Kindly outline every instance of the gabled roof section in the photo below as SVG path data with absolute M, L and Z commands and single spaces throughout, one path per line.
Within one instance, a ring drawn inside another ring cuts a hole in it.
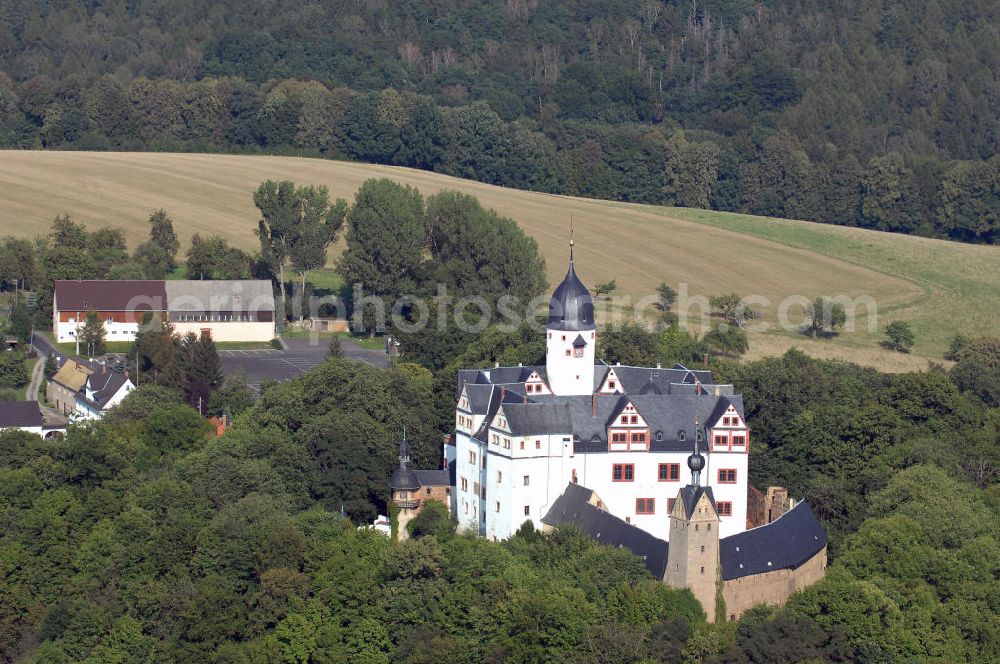
M 827 536 L 807 503 L 801 502 L 794 508 L 771 523 L 720 540 L 720 563 L 723 580 L 729 580 L 782 569 L 793 569 L 803 564 L 822 550 L 827 544 Z M 645 561 L 646 567 L 655 578 L 662 578 L 666 569 L 669 548 L 667 543 L 595 506 L 593 490 L 570 483 L 542 519 L 543 523 L 555 527 L 573 525 L 596 541 L 607 545 L 627 548 Z
M 648 383 L 652 383 L 664 394 L 670 393 L 672 384 L 684 384 L 686 380 L 692 387 L 696 382 L 714 387 L 712 373 L 706 370 L 691 371 L 680 365 L 670 368 L 615 365 L 607 368 L 609 372 L 613 370 L 624 393 L 639 394 Z
M 515 366 L 513 367 L 498 367 L 479 369 L 460 369 L 457 373 L 455 399 L 458 399 L 464 386 L 472 384 L 485 385 L 505 385 L 509 386 L 526 382 L 533 373 L 537 373 L 543 382 L 548 382 L 546 366 Z
M 275 311 L 275 304 L 272 286 L 270 280 L 173 280 L 165 282 L 168 309 L 172 312 L 242 312 Z
M 741 400 L 738 408 L 736 402 L 727 396 L 724 396 L 718 399 L 716 406 L 705 422 L 706 426 L 714 426 L 723 416 L 728 409 L 732 406 L 737 411 L 741 418 L 743 417 Z
M 565 404 L 549 403 L 521 402 L 523 403 L 505 403 L 503 409 L 512 435 L 547 435 L 570 434 L 572 430 L 569 407 Z
M 716 505 L 713 493 L 711 487 L 693 486 L 688 485 L 681 488 L 677 497 L 684 509 L 686 518 L 690 520 L 694 514 L 695 509 L 702 498 L 706 496 L 714 511 Z M 718 517 L 716 512 L 716 519 Z
M 108 403 L 121 389 L 125 385 L 130 382 L 129 378 L 123 373 L 103 368 L 103 371 L 93 373 L 88 379 L 89 388 L 94 392 L 92 399 L 87 399 L 82 394 L 78 397 L 85 402 L 94 406 L 98 409 L 103 410 L 107 407 Z
M 43 427 L 43 417 L 37 401 L 16 401 L 0 403 L 0 427 Z
M 135 311 L 139 312 L 152 311 L 165 311 L 167 307 L 167 297 L 164 280 L 69 280 L 54 282 L 54 296 L 56 305 L 59 311 Z
M 626 549 L 643 559 L 646 567 L 655 578 L 661 579 L 666 569 L 668 550 L 668 543 L 635 526 L 627 523 L 593 504 L 596 500 L 593 491 L 577 484 L 570 483 L 542 518 L 544 524 L 555 527 L 573 525 L 599 543 Z
M 582 334 L 578 334 L 572 345 L 575 348 L 581 347 L 585 347 L 587 344 L 586 340 L 583 338 Z
M 605 427 L 609 427 L 615 423 L 622 412 L 632 401 L 625 395 L 611 395 L 616 400 L 605 422 Z
M 59 370 L 54 374 L 50 380 L 59 384 L 75 392 L 83 388 L 92 372 L 92 369 L 85 364 L 77 361 L 71 358 L 65 358 Z
M 449 468 L 443 468 L 441 469 L 426 470 L 414 469 L 412 472 L 419 483 L 420 487 L 439 486 L 451 486 Z
M 808 503 L 801 501 L 793 508 L 772 522 L 720 540 L 720 557 L 723 579 L 728 580 L 781 569 L 794 569 L 816 555 L 827 543 L 827 536 Z
M 607 364 L 600 363 L 595 365 L 594 379 L 593 392 L 596 393 L 603 385 L 611 369 Z

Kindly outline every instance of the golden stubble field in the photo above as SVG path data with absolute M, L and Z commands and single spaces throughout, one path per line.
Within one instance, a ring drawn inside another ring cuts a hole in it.
M 558 282 L 565 270 L 570 216 L 575 224 L 577 271 L 589 285 L 615 278 L 619 294 L 637 299 L 651 294 L 659 283 L 685 284 L 691 294 L 709 295 L 730 292 L 763 296 L 773 302 L 766 315 L 772 320 L 780 301 L 790 295 L 867 295 L 894 318 L 910 319 L 918 330 L 918 353 L 939 357 L 943 350 L 940 334 L 935 333 L 933 343 L 920 343 L 920 330 L 963 329 L 962 322 L 948 321 L 973 305 L 952 293 L 907 264 L 907 256 L 926 254 L 926 240 L 862 231 L 877 239 L 875 255 L 885 261 L 838 251 L 837 233 L 846 230 L 794 221 L 760 228 L 740 223 L 746 216 L 621 204 L 518 191 L 405 168 L 287 157 L 149 153 L 111 153 L 0 151 L 0 233 L 29 237 L 46 233 L 54 216 L 66 213 L 91 227 L 106 225 L 122 228 L 131 244 L 146 238 L 149 213 L 164 208 L 185 245 L 193 233 L 221 234 L 242 248 L 254 249 L 257 214 L 250 193 L 265 179 L 290 179 L 299 184 L 326 185 L 335 196 L 351 199 L 363 180 L 384 176 L 419 189 L 425 196 L 444 189 L 455 189 L 477 196 L 484 205 L 514 219 L 537 240 L 547 261 L 550 285 Z M 924 356 L 889 354 L 877 347 L 878 334 L 841 335 L 837 340 L 816 342 L 788 332 L 753 336 L 751 355 L 779 352 L 794 345 L 823 356 L 857 360 L 897 371 L 927 366 Z M 988 269 L 996 253 L 981 255 L 984 248 L 938 242 L 953 255 L 955 271 L 975 271 L 967 277 L 984 282 L 982 292 L 989 292 L 1000 278 Z M 976 322 L 997 322 L 1000 310 L 977 315 Z M 802 240 L 796 229 L 804 228 L 821 239 Z M 965 330 L 982 335 L 992 330 Z

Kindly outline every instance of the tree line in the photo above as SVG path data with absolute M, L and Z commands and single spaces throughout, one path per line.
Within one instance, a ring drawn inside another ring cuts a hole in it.
M 135 2 L 128 13 L 45 4 L 5 9 L 0 38 L 0 139 L 10 147 L 296 153 L 416 167 L 523 189 L 796 218 L 977 242 L 995 242 L 1000 213 L 997 115 L 992 107 L 999 37 L 985 27 L 998 19 L 992 3 L 934 0 L 919 12 L 880 2 L 857 9 L 842 2 L 760 3 L 707 0 L 679 4 L 639 0 L 598 7 L 584 1 L 551 4 L 514 0 L 435 6 L 404 2 L 389 12 L 383 3 L 260 12 L 241 7 L 222 16 L 207 3 L 189 3 L 162 23 L 157 3 Z M 209 38 L 196 28 L 207 21 L 218 27 Z
M 123 230 L 109 227 L 90 230 L 83 224 L 76 222 L 67 214 L 56 217 L 48 234 L 29 239 L 9 236 L 0 239 L 0 286 L 5 290 L 34 290 L 36 304 L 45 312 L 51 311 L 54 282 L 60 280 L 94 280 L 162 279 L 177 270 L 180 242 L 174 231 L 172 219 L 161 209 L 149 216 L 149 238 L 138 244 L 130 253 Z M 263 271 L 259 259 L 229 245 L 227 240 L 219 236 L 203 237 L 196 232 L 186 253 L 187 277 L 193 279 L 241 279 Z

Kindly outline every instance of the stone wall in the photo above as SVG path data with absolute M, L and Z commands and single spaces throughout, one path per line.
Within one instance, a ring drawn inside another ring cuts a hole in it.
M 49 379 L 46 383 L 46 400 L 55 407 L 58 412 L 64 415 L 68 415 L 76 410 L 76 393 L 64 386 Z
M 796 569 L 785 569 L 724 581 L 723 595 L 725 602 L 727 619 L 736 620 L 748 609 L 755 605 L 763 603 L 775 605 L 784 604 L 793 593 L 822 579 L 827 565 L 827 550 L 825 547 Z

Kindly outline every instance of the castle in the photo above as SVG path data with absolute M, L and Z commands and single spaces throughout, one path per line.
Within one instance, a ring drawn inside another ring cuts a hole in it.
M 770 508 L 748 504 L 748 496 L 761 495 L 747 485 L 749 435 L 742 400 L 731 385 L 715 384 L 711 372 L 677 365 L 669 368 L 610 365 L 594 361 L 597 337 L 592 296 L 575 273 L 571 240 L 568 273 L 552 294 L 546 326 L 546 365 L 459 370 L 455 396 L 457 402 L 453 442 L 444 446 L 448 472 L 440 471 L 424 486 L 408 468 L 408 450 L 390 484 L 403 518 L 412 518 L 420 493 L 444 495 L 460 530 L 496 540 L 510 537 L 527 521 L 539 531 L 571 523 L 602 543 L 626 547 L 644 558 L 651 573 L 673 586 L 691 588 L 711 619 L 718 613 L 734 620 L 750 605 L 764 601 L 780 604 L 796 589 L 821 578 L 826 562 L 826 536 L 806 502 L 793 506 L 775 499 L 780 492 L 769 491 Z

